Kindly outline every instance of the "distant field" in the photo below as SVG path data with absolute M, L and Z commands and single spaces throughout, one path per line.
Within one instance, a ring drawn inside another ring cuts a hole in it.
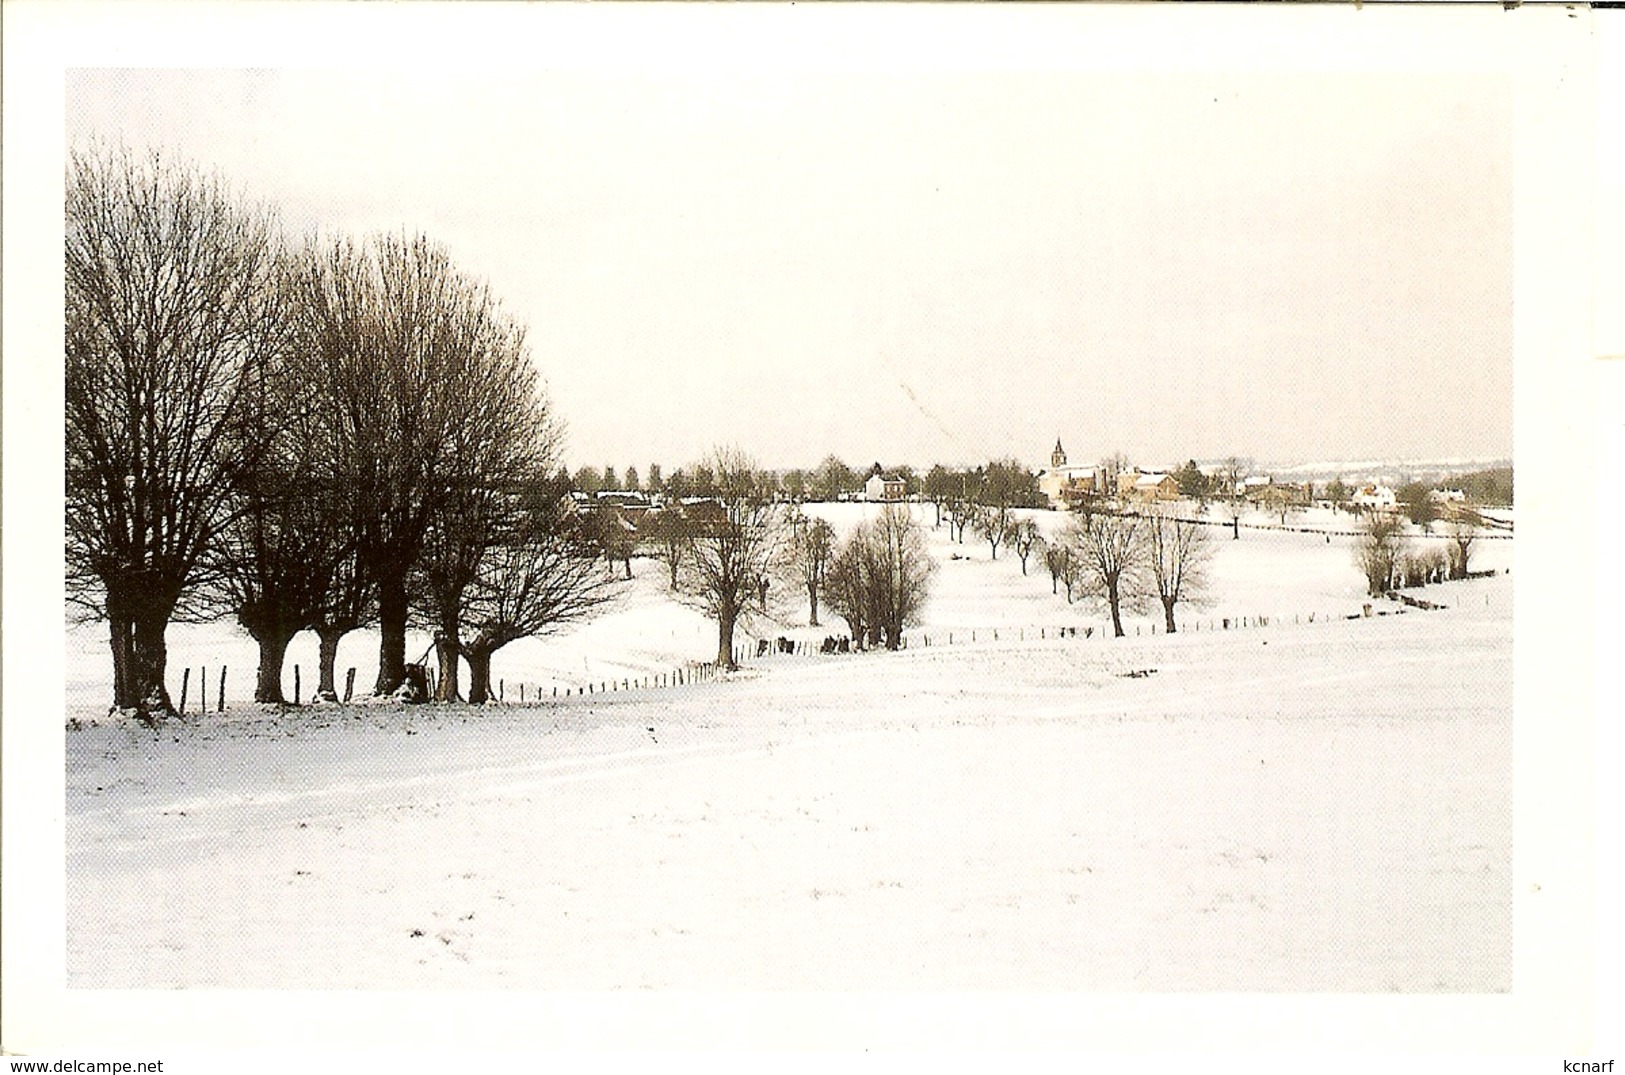
M 513 687 L 513 702 L 524 682 L 527 696 L 657 674 L 715 656 L 715 628 L 699 614 L 675 602 L 667 591 L 663 565 L 653 558 L 634 559 L 634 578 L 620 602 L 592 622 L 563 628 L 557 635 L 515 643 L 496 654 L 492 676 Z M 1212 527 L 1211 605 L 1181 610 L 1181 620 L 1219 626 L 1225 617 L 1321 617 L 1359 610 L 1365 586 L 1353 559 L 1352 538 L 1269 528 L 1277 518 L 1258 513 L 1245 518 L 1240 540 L 1231 540 L 1229 527 Z M 940 644 L 950 631 L 1057 626 L 1104 629 L 1108 621 L 1102 609 L 1051 594 L 1051 580 L 1041 563 L 1031 561 L 1025 577 L 1013 552 L 1001 548 L 997 562 L 990 560 L 988 544 L 968 534 L 963 545 L 950 542 L 946 524 L 935 530 L 930 505 L 915 505 L 939 567 L 922 622 L 910 634 Z M 170 690 L 178 699 L 183 668 L 193 667 L 192 702 L 196 702 L 198 666 L 208 666 L 212 706 L 217 696 L 219 666 L 227 665 L 227 704 L 250 702 L 257 659 L 255 645 L 232 621 L 203 625 L 175 624 L 169 631 Z M 111 667 L 102 627 L 92 624 L 67 629 L 66 707 L 71 715 L 87 716 L 106 711 Z M 775 590 L 773 614 L 742 629 L 739 644 L 752 648 L 757 637 L 815 639 L 844 632 L 843 622 L 824 609 L 821 628 L 808 628 L 805 594 Z M 370 689 L 376 675 L 377 635 L 365 630 L 347 637 L 340 649 L 338 669 L 357 668 L 357 693 Z M 295 665 L 301 669 L 302 695 L 308 699 L 316 668 L 316 639 L 306 632 L 290 645 L 284 676 L 284 695 L 293 697 Z M 808 504 L 807 512 L 827 518 L 842 532 L 876 509 L 872 504 Z M 1511 568 L 1513 541 L 1484 539 L 1474 547 L 1474 568 Z M 1288 518 L 1290 527 L 1348 531 L 1355 525 L 1351 516 L 1311 509 Z M 1161 612 L 1128 618 L 1128 632 L 1161 630 Z M 1047 534 L 1059 530 L 1067 520 L 1061 512 L 1030 512 Z M 409 660 L 425 654 L 431 642 L 422 632 L 409 635 Z M 1442 537 L 1416 539 L 1441 544 Z

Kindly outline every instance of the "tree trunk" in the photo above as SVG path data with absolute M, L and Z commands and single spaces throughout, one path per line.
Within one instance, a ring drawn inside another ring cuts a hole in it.
M 335 702 L 339 699 L 336 690 L 335 674 L 336 658 L 339 644 L 350 628 L 331 627 L 317 628 L 319 643 L 319 660 L 318 664 L 319 682 L 312 700 L 331 702 Z
M 134 672 L 135 661 L 134 654 L 133 624 L 130 618 L 122 613 L 109 611 L 110 641 L 113 663 L 114 685 L 114 709 L 125 710 L 137 708 L 141 696 L 136 686 Z
M 400 687 L 405 677 L 405 639 L 408 604 L 404 576 L 379 580 L 378 591 L 379 630 L 380 634 L 379 669 L 374 691 L 376 695 L 389 695 Z
M 455 631 L 443 629 L 435 635 L 434 645 L 438 666 L 438 677 L 434 698 L 440 702 L 453 702 L 462 700 L 460 689 L 460 657 L 462 647 Z
M 1108 586 L 1108 598 L 1115 637 L 1123 637 L 1125 633 L 1122 625 L 1120 613 L 1120 596 L 1117 584 L 1114 580 Z
M 717 664 L 731 671 L 738 668 L 733 655 L 733 639 L 736 616 L 732 614 L 725 614 L 718 617 L 718 639 Z
M 808 588 L 810 607 L 810 613 L 809 626 L 820 626 L 818 618 L 818 588 L 816 582 L 808 582 Z
M 476 647 L 468 650 L 466 654 L 470 669 L 470 688 L 468 700 L 471 704 L 484 704 L 489 701 L 491 693 L 491 664 L 492 650 L 484 648 Z
M 280 630 L 264 631 L 257 639 L 259 650 L 258 666 L 254 698 L 256 702 L 281 704 L 285 702 L 281 684 L 286 651 L 293 633 Z
M 1164 597 L 1162 599 L 1165 615 L 1165 627 L 1168 634 L 1176 633 L 1177 629 L 1174 612 L 1176 602 L 1173 598 Z
M 134 622 L 133 641 L 133 682 L 136 692 L 136 708 L 145 715 L 173 715 L 175 711 L 164 681 L 167 664 L 167 650 L 165 636 L 168 616 L 150 614 L 137 617 Z

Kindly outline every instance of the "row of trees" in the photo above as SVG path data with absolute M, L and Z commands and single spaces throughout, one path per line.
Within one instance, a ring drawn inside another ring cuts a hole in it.
M 1469 574 L 1471 553 L 1477 539 L 1477 526 L 1469 519 L 1456 519 L 1448 523 L 1444 549 L 1418 553 L 1411 550 L 1403 516 L 1390 512 L 1372 512 L 1362 527 L 1355 551 L 1356 562 L 1366 579 L 1369 593 L 1374 596 L 1385 594 L 1398 587 L 1465 578 Z
M 1110 614 L 1115 637 L 1123 637 L 1122 612 L 1161 607 L 1167 633 L 1178 632 L 1176 609 L 1181 605 L 1204 607 L 1209 601 L 1207 568 L 1213 553 L 1209 528 L 1197 521 L 1186 519 L 1155 505 L 1142 512 L 1097 511 L 1074 517 L 1052 542 L 1034 536 L 1034 548 L 1049 571 L 1054 593 L 1064 585 L 1068 603 L 1081 596 L 1097 603 Z
M 805 593 L 809 624 L 818 626 L 821 606 L 826 606 L 847 621 L 850 635 L 861 643 L 896 649 L 901 644 L 903 628 L 915 622 L 925 599 L 932 566 L 918 523 L 905 505 L 889 505 L 840 540 L 828 520 L 809 517 L 778 499 L 773 478 L 737 449 L 720 449 L 703 466 L 717 481 L 716 499 L 702 506 L 668 507 L 650 515 L 644 533 L 668 567 L 670 588 L 679 599 L 707 615 L 717 626 L 716 662 L 726 668 L 735 667 L 735 631 L 755 616 L 788 608 L 783 593 Z M 596 513 L 599 533 L 621 530 L 620 513 L 611 510 Z
M 458 659 L 470 662 L 472 701 L 489 693 L 489 656 L 506 643 L 586 613 L 610 595 L 589 543 L 565 508 L 555 474 L 559 428 L 526 351 L 524 332 L 483 284 L 457 269 L 444 250 L 420 235 L 287 243 L 268 209 L 241 203 L 220 181 L 163 160 L 95 150 L 71 155 L 67 176 L 65 247 L 66 548 L 70 599 L 109 624 L 114 706 L 154 715 L 173 711 L 165 685 L 167 624 L 232 613 L 261 647 L 256 699 L 280 702 L 282 658 L 292 635 L 310 628 L 321 640 L 320 697 L 334 697 L 334 659 L 342 637 L 373 621 L 381 636 L 376 693 L 394 693 L 406 677 L 405 637 L 410 623 L 434 631 L 442 697 L 458 696 Z

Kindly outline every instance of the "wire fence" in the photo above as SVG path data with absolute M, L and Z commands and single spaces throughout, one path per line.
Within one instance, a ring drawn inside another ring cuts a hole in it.
M 1156 620 L 1135 620 L 1124 624 L 1123 635 L 1117 637 L 1110 622 L 1078 624 L 940 628 L 903 634 L 898 649 L 925 649 L 971 645 L 1039 643 L 1067 639 L 1104 640 L 1176 634 L 1222 633 L 1285 626 L 1303 627 L 1403 614 L 1410 610 L 1432 611 L 1448 607 L 1395 590 L 1383 596 L 1401 607 L 1382 607 L 1380 598 L 1365 599 L 1355 611 L 1335 612 L 1324 608 L 1311 611 L 1221 616 L 1187 616 L 1177 621 L 1175 633 Z M 514 701 L 522 705 L 639 691 L 661 691 L 725 680 L 731 669 L 721 661 L 691 662 L 662 671 L 612 677 L 605 676 L 570 685 L 516 678 Z M 838 658 L 885 647 L 867 646 L 845 634 L 831 634 L 820 638 L 754 637 L 731 650 L 733 668 L 812 658 Z M 183 668 L 177 711 L 208 712 L 211 683 L 208 665 L 197 667 L 199 690 L 195 700 L 190 692 L 193 668 Z M 215 712 L 224 712 L 229 668 L 220 664 L 213 681 Z M 294 664 L 292 705 L 302 705 L 302 666 Z M 352 702 L 357 671 L 353 666 L 346 671 L 342 703 Z M 420 661 L 430 699 L 438 686 L 436 669 Z M 495 681 L 491 703 L 508 704 L 505 676 Z M 1499 571 L 1470 572 L 1468 578 L 1490 577 Z

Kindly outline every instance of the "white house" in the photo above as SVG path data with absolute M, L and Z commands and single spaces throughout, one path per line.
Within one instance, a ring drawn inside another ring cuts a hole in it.
M 877 464 L 864 486 L 864 499 L 873 502 L 899 502 L 906 499 L 906 482 L 900 477 L 885 475 Z
M 1397 506 L 1397 498 L 1392 488 L 1378 484 L 1363 484 L 1349 499 L 1350 503 L 1358 507 L 1383 510 L 1394 510 Z

